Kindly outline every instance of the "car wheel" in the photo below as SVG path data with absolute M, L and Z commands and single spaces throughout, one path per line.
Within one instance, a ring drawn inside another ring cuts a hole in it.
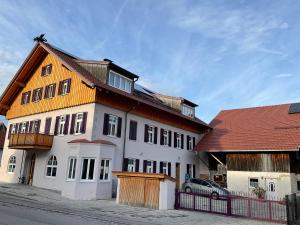
M 186 187 L 185 190 L 186 193 L 191 193 L 192 191 L 190 187 Z
M 219 194 L 217 192 L 213 192 L 211 195 L 212 199 L 217 200 L 219 198 Z

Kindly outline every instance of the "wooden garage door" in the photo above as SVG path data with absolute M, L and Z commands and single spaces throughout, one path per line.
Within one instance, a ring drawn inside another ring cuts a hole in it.
M 160 185 L 160 181 L 157 179 L 146 179 L 145 182 L 145 207 L 151 208 L 158 209 L 159 205 L 159 199 Z

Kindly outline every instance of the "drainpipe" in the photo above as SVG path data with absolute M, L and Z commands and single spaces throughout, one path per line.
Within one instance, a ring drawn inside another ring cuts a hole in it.
M 24 151 L 23 149 L 22 156 L 21 165 L 20 169 L 19 182 L 21 181 L 23 184 L 24 182 L 22 178 L 23 177 L 22 174 L 23 165 L 24 157 Z

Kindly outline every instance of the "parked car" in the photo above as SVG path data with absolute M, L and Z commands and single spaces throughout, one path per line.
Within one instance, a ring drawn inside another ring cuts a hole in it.
M 209 180 L 195 179 L 189 179 L 189 180 L 184 183 L 183 182 L 182 188 L 184 191 L 188 193 L 191 192 L 199 193 L 211 195 L 213 199 L 218 199 L 220 195 L 221 196 L 227 196 L 229 193 L 229 191 L 224 188 L 223 188 L 218 184 L 213 181 Z

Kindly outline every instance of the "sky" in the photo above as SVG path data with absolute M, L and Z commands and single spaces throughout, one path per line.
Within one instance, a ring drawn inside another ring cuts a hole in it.
M 209 0 L 185 1 L 165 0 L 116 0 L 104 1 L 100 0 L 80 1 L 72 0 L 58 1 L 54 0 L 44 1 L 22 1 L 0 0 L 0 92 L 2 93 L 34 45 L 33 38 L 44 32 L 49 43 L 61 48 L 83 59 L 99 59 L 109 58 L 119 65 L 140 76 L 138 83 L 151 89 L 168 95 L 181 96 L 198 104 L 196 115 L 206 122 L 210 122 L 220 110 L 296 102 L 300 101 L 300 1 L 296 0 L 250 0 Z

